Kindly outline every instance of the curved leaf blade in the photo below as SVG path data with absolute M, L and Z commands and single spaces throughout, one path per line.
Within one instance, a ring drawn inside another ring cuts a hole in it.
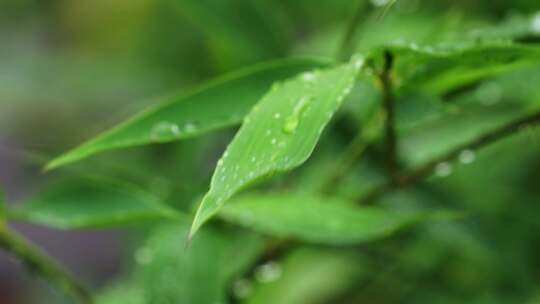
M 228 199 L 241 189 L 258 180 L 279 172 L 283 172 L 299 166 L 309 158 L 323 130 L 345 97 L 351 90 L 359 70 L 363 65 L 363 58 L 354 58 L 350 63 L 322 71 L 308 72 L 274 86 L 261 100 L 246 117 L 242 126 L 220 160 L 212 178 L 210 189 L 203 198 L 192 225 L 191 234 L 192 236 L 200 226 L 214 215 L 224 203 Z
M 398 91 L 413 91 L 418 90 L 435 95 L 442 94 L 457 87 L 523 67 L 531 63 L 540 62 L 540 48 L 508 42 L 490 42 L 488 43 L 466 43 L 460 46 L 444 47 L 421 47 L 414 45 L 396 45 L 389 47 L 396 57 L 395 73 L 398 77 L 397 85 Z
M 130 119 L 49 162 L 46 166 L 46 170 L 51 170 L 61 166 L 81 160 L 102 151 L 156 143 L 168 142 L 197 136 L 213 130 L 238 124 L 274 81 L 292 76 L 303 71 L 318 67 L 327 66 L 329 62 L 322 59 L 298 58 L 278 61 L 256 65 L 224 76 L 210 82 L 188 93 L 179 92 L 157 101 L 158 105 L 147 109 Z
M 319 196 L 298 194 L 261 195 L 251 194 L 234 199 L 220 210 L 220 216 L 226 220 L 269 235 L 288 238 L 292 237 L 306 242 L 337 245 L 354 244 L 372 241 L 387 237 L 399 230 L 419 221 L 431 218 L 434 214 L 415 212 L 405 212 L 374 207 L 367 207 L 355 206 L 349 202 L 333 198 L 324 198 Z
M 161 219 L 175 219 L 183 217 L 177 211 L 160 202 L 157 198 L 132 186 L 127 184 L 90 179 L 71 180 L 50 186 L 47 190 L 26 202 L 20 207 L 9 209 L 7 213 L 9 219 L 45 225 L 61 229 L 79 229 L 112 226 L 144 220 Z

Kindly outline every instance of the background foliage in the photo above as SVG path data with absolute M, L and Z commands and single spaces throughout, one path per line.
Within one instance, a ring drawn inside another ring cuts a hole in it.
M 3 0 L 0 9 L 0 193 L 0 245 L 18 259 L 0 255 L 0 303 L 69 303 L 85 299 L 87 289 L 98 304 L 205 303 L 540 303 L 540 228 L 536 220 L 540 174 L 540 113 L 540 5 L 537 0 L 430 1 L 416 0 L 329 1 L 215 0 L 57 1 Z M 28 245 L 25 237 L 37 243 L 43 250 Z

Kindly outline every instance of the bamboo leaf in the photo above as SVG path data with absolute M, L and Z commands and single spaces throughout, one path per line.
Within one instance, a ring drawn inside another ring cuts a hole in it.
M 429 47 L 422 47 L 415 45 L 396 45 L 389 47 L 396 57 L 395 74 L 397 78 L 397 88 L 399 92 L 421 91 L 427 93 L 437 95 L 473 82 L 524 67 L 531 63 L 540 62 L 540 48 L 508 42 L 491 42 L 487 43 L 464 43 L 460 45 Z
M 157 198 L 130 185 L 91 179 L 71 180 L 50 186 L 47 190 L 26 202 L 20 207 L 8 210 L 8 215 L 10 219 L 45 225 L 61 229 L 73 229 L 92 228 L 118 225 L 136 221 L 155 219 L 175 219 L 182 217 L 175 210 L 159 202 Z
M 299 194 L 261 195 L 251 194 L 234 199 L 221 210 L 220 216 L 226 220 L 272 236 L 288 238 L 292 237 L 306 242 L 339 245 L 361 243 L 380 239 L 391 235 L 400 229 L 423 220 L 430 219 L 438 213 L 405 212 L 374 207 L 364 207 L 354 206 L 350 202 L 332 198 L 325 198 L 318 196 L 306 194 Z
M 276 173 L 282 172 L 295 168 L 307 160 L 312 152 L 324 128 L 340 105 L 342 100 L 349 94 L 359 71 L 363 64 L 363 58 L 356 56 L 348 63 L 335 68 L 320 71 L 308 72 L 274 86 L 261 100 L 246 117 L 243 125 L 219 161 L 211 182 L 210 189 L 204 197 L 199 207 L 192 226 L 191 235 L 205 222 L 214 215 L 227 200 L 240 190 L 257 181 Z
M 231 126 L 239 123 L 249 110 L 270 86 L 274 81 L 294 75 L 303 71 L 317 67 L 325 66 L 327 62 L 320 59 L 288 59 L 269 63 L 259 64 L 219 78 L 188 93 L 182 91 L 156 101 L 157 106 L 151 107 L 121 124 L 68 152 L 54 159 L 46 165 L 46 169 L 50 170 L 88 157 L 102 151 L 149 144 L 168 142 L 197 136 L 216 129 Z

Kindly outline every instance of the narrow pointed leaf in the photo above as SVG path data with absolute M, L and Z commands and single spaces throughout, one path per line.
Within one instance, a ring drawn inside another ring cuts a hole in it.
M 8 210 L 8 215 L 10 219 L 45 225 L 61 229 L 71 229 L 92 228 L 118 225 L 142 220 L 161 219 L 176 219 L 182 216 L 173 209 L 161 203 L 157 198 L 130 185 L 99 181 L 92 179 L 84 179 L 82 180 L 72 180 L 54 185 L 45 191 L 16 208 Z
M 540 62 L 540 48 L 536 47 L 507 42 L 489 43 L 467 43 L 461 46 L 441 47 L 395 46 L 389 47 L 396 57 L 395 74 L 397 76 L 396 83 L 398 91 L 413 91 L 418 90 L 432 94 L 442 94 L 448 91 L 473 82 L 524 67 L 531 63 Z
M 272 195 L 256 195 L 252 194 L 235 198 L 220 211 L 220 216 L 226 220 L 272 236 L 300 239 L 307 242 L 327 244 L 351 244 L 372 241 L 387 237 L 400 229 L 422 220 L 431 218 L 434 214 L 415 212 L 401 212 L 374 207 L 363 207 L 355 206 L 349 202 L 330 198 L 325 198 L 313 195 L 290 194 Z
M 189 222 L 162 224 L 151 232 L 147 241 L 135 251 L 135 260 L 137 264 L 132 275 L 125 281 L 121 281 L 117 287 L 106 291 L 97 298 L 99 304 L 115 304 L 186 303 L 193 304 L 226 303 L 228 292 L 233 280 L 247 271 L 264 249 L 264 243 L 262 238 L 256 234 L 223 227 L 214 227 L 210 225 L 201 230 L 199 237 L 186 247 Z
M 327 65 L 327 61 L 319 59 L 289 59 L 258 65 L 244 69 L 217 79 L 190 92 L 179 92 L 168 97 L 156 101 L 157 105 L 145 110 L 134 117 L 59 157 L 47 164 L 46 169 L 50 170 L 88 157 L 102 151 L 154 143 L 162 143 L 197 136 L 215 129 L 238 124 L 274 81 L 292 76 L 306 70 Z
M 206 221 L 215 214 L 227 199 L 246 186 L 275 173 L 287 171 L 300 165 L 310 156 L 324 128 L 345 97 L 351 91 L 355 78 L 363 64 L 363 59 L 359 57 L 353 59 L 351 63 L 327 70 L 308 72 L 274 86 L 266 96 L 257 104 L 246 118 L 243 125 L 219 161 L 211 182 L 210 189 L 203 199 L 195 217 L 192 228 L 192 234 Z

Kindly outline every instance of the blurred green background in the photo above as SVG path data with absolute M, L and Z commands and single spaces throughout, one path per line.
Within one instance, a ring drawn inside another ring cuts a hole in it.
M 0 183 L 11 205 L 21 203 L 59 180 L 85 176 L 105 176 L 134 183 L 176 207 L 189 210 L 193 201 L 206 190 L 215 161 L 234 133 L 233 129 L 216 132 L 203 138 L 105 153 L 68 168 L 45 174 L 40 171 L 46 161 L 154 103 L 153 98 L 182 88 L 187 90 L 217 76 L 258 62 L 298 55 L 335 57 L 356 1 L 346 0 L 319 1 L 305 0 L 125 0 L 63 1 L 1 0 L 0 5 Z M 540 229 L 537 215 L 540 193 L 540 131 L 532 128 L 474 155 L 475 163 L 457 169 L 447 178 L 430 180 L 413 191 L 395 194 L 386 203 L 413 206 L 427 200 L 460 208 L 475 214 L 465 220 L 427 225 L 390 239 L 356 248 L 319 248 L 307 245 L 282 258 L 282 281 L 253 287 L 246 303 L 540 303 Z M 540 43 L 540 2 L 536 0 L 400 0 L 385 13 L 386 0 L 361 2 L 362 16 L 355 47 L 360 51 L 397 41 L 428 45 L 485 39 L 507 39 L 530 44 Z M 474 131 L 494 125 L 540 102 L 540 65 L 531 65 L 511 74 L 492 79 L 452 96 L 444 96 L 445 109 L 440 112 L 439 97 L 404 96 L 399 108 L 400 132 L 404 163 L 414 165 L 465 140 Z M 153 223 L 108 230 L 68 232 L 21 224 L 14 227 L 35 241 L 96 290 L 109 287 L 137 264 L 137 247 Z M 367 110 L 354 99 L 362 95 L 371 105 L 380 98 L 370 84 L 360 84 L 306 167 L 288 177 L 270 182 L 278 187 L 296 186 L 308 190 L 317 186 L 321 173 L 331 166 L 336 152 L 344 148 Z M 62 296 L 28 274 L 4 255 L 0 255 L 0 303 L 65 303 Z M 379 179 L 377 148 L 368 150 L 361 174 L 352 176 L 337 189 L 340 196 L 353 196 L 366 179 Z M 446 110 L 448 104 L 475 104 L 465 112 Z M 241 280 L 234 296 L 234 301 L 242 302 Z

